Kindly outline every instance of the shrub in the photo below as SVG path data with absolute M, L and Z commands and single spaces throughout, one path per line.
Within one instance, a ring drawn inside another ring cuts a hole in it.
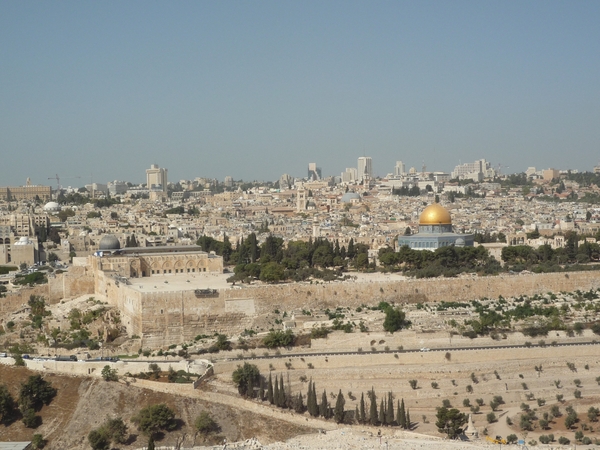
M 416 389 L 417 389 L 418 381 L 415 379 L 411 379 L 413 380 L 409 380 L 409 384 L 413 390 Z
M 118 379 L 117 369 L 111 369 L 110 365 L 105 365 L 102 370 L 101 373 L 102 378 L 106 381 L 117 381 Z
M 494 412 L 491 412 L 487 414 L 486 418 L 488 422 L 489 423 L 493 423 L 497 421 L 497 420 L 496 416 Z
M 574 392 L 574 396 L 576 399 L 580 399 L 582 396 L 582 394 L 580 390 L 575 390 Z
M 195 430 L 201 434 L 205 436 L 212 432 L 218 431 L 218 425 L 207 411 L 203 411 L 196 419 L 194 423 Z
M 437 382 L 432 382 L 431 385 L 433 389 L 438 389 L 439 386 Z
M 560 436 L 558 440 L 559 444 L 564 445 L 568 445 L 570 442 L 571 441 L 567 438 L 563 436 Z

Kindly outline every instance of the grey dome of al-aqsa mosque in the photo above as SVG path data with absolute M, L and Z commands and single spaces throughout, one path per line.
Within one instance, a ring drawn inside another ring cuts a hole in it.
M 361 198 L 359 194 L 354 192 L 346 192 L 341 198 L 341 203 L 350 203 L 354 200 L 359 202 Z
M 111 234 L 107 234 L 101 238 L 99 245 L 99 250 L 104 251 L 119 250 L 120 248 L 120 243 L 116 236 L 115 236 Z

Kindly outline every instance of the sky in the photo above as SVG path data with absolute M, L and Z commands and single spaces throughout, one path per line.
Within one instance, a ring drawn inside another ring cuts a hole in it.
M 508 173 L 523 172 L 527 167 L 590 170 L 600 161 L 600 1 L 564 1 L 332 1 L 133 1 L 0 1 L 0 186 L 23 185 L 28 176 L 34 184 L 57 184 L 48 178 L 59 174 L 62 186 L 117 180 L 145 183 L 145 171 L 152 163 L 167 168 L 169 181 L 202 177 L 276 181 L 283 173 L 306 177 L 308 162 L 316 162 L 325 175 L 335 175 L 356 164 L 359 156 L 372 156 L 375 175 L 391 173 L 397 160 L 420 169 L 450 172 L 457 164 L 484 158 Z

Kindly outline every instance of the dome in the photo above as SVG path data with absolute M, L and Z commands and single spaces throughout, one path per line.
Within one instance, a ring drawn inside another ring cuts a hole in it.
M 420 216 L 419 223 L 421 225 L 437 225 L 441 224 L 446 225 L 451 225 L 451 217 L 449 212 L 442 206 L 438 203 L 433 203 L 424 209 Z
M 360 198 L 361 198 L 359 194 L 354 192 L 346 192 L 341 198 L 341 202 L 344 203 L 351 203 L 353 199 L 354 200 L 360 200 Z
M 99 250 L 105 251 L 110 250 L 119 250 L 120 248 L 120 243 L 116 236 L 112 235 L 113 234 L 109 234 L 102 237 L 99 244 Z
M 49 202 L 43 207 L 44 211 L 58 211 L 61 209 L 59 204 L 56 202 Z

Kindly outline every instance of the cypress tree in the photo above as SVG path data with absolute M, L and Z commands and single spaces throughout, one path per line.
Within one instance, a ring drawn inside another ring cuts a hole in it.
M 259 398 L 261 402 L 264 401 L 264 380 L 263 376 L 260 376 L 259 389 Z
M 347 252 L 347 256 L 351 259 L 353 259 L 355 255 L 354 241 L 352 237 L 349 242 Z
M 279 394 L 280 396 L 280 407 L 283 408 L 286 406 L 286 393 L 284 387 L 284 383 L 283 376 L 281 373 L 280 380 Z
M 295 403 L 295 408 L 294 406 L 295 412 L 302 414 L 303 412 L 304 414 L 304 408 L 303 397 L 301 392 L 299 392 L 298 395 L 297 399 Z
M 397 408 L 396 423 L 399 427 L 401 423 L 400 405 L 400 402 L 398 399 L 397 404 Z
M 405 407 L 403 399 L 402 400 L 401 402 L 399 414 L 400 418 L 399 424 L 401 428 L 406 429 L 406 418 Z
M 406 413 L 406 429 L 410 430 L 411 428 L 411 423 L 409 411 L 407 408 Z
M 360 423 L 366 423 L 366 413 L 364 397 L 364 393 L 361 393 L 360 410 L 360 414 L 359 419 Z
M 371 425 L 377 425 L 378 421 L 377 409 L 376 396 L 374 391 L 373 388 L 370 394 L 370 413 L 369 420 Z
M 342 423 L 344 420 L 344 415 L 345 400 L 342 392 L 340 388 L 337 398 L 334 415 L 336 423 Z
M 274 392 L 271 373 L 270 372 L 269 377 L 267 389 L 267 399 L 272 406 L 274 403 Z
M 306 398 L 307 408 L 308 411 L 311 416 L 313 415 L 312 400 L 312 379 L 311 379 L 308 384 L 307 394 Z
M 312 384 L 312 388 L 309 390 L 310 400 L 311 405 L 309 411 L 310 415 L 314 417 L 318 417 L 319 415 L 319 406 L 317 402 L 316 393 L 316 387 L 314 381 Z
M 379 416 L 379 420 L 383 425 L 387 425 L 386 420 L 386 411 L 385 406 L 383 398 L 380 402 Z
M 254 387 L 253 378 L 251 377 L 248 378 L 246 394 L 248 398 L 254 398 Z
M 329 409 L 327 397 L 326 390 L 324 390 L 322 396 L 322 398 L 320 406 L 320 415 L 326 419 L 330 418 L 329 417 Z
M 273 394 L 273 403 L 274 405 L 279 407 L 279 401 L 280 397 L 279 392 L 279 385 L 277 381 L 277 377 L 276 377 L 274 385 Z
M 361 422 L 360 420 L 359 407 L 357 403 L 355 411 L 355 419 L 356 423 L 360 423 Z
M 393 398 L 391 390 L 388 395 L 386 414 L 386 422 L 389 426 L 393 425 L 394 421 L 394 417 Z
M 286 392 L 287 392 L 286 398 L 286 402 L 289 409 L 293 408 L 294 401 L 292 391 L 290 379 L 289 372 L 287 372 L 287 388 Z

